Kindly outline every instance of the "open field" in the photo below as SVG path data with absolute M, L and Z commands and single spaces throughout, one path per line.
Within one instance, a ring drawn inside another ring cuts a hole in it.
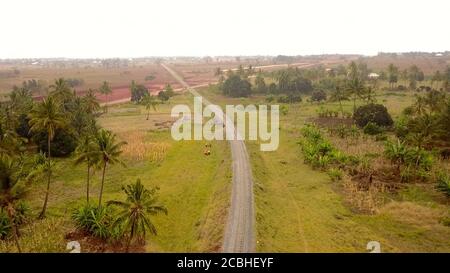
M 81 93 L 89 88 L 97 89 L 103 81 L 109 81 L 114 93 L 110 95 L 110 100 L 119 99 L 130 96 L 129 89 L 129 85 L 133 79 L 138 83 L 145 84 L 147 88 L 154 92 L 162 90 L 166 84 L 170 84 L 175 88 L 179 87 L 177 82 L 173 80 L 167 72 L 158 65 L 152 65 L 134 66 L 115 68 L 91 67 L 69 68 L 38 68 L 28 67 L 20 69 L 20 74 L 14 77 L 10 77 L 0 78 L 0 94 L 9 93 L 14 85 L 20 86 L 23 81 L 35 79 L 42 80 L 48 85 L 53 84 L 54 80 L 61 77 L 66 78 L 75 78 L 84 80 L 84 84 L 74 89 Z M 152 75 L 155 77 L 152 81 L 145 81 L 145 77 Z M 8 67 L 0 71 L 9 71 L 12 69 Z M 102 101 L 105 99 L 100 94 L 98 98 Z M 37 96 L 46 94 L 33 94 Z
M 124 199 L 120 186 L 131 183 L 140 178 L 146 187 L 160 186 L 159 199 L 168 209 L 168 215 L 158 215 L 153 219 L 159 235 L 147 237 L 146 252 L 215 252 L 220 250 L 227 209 L 229 205 L 231 168 L 229 148 L 227 142 L 212 142 L 211 156 L 203 155 L 205 141 L 190 141 L 174 142 L 166 125 L 154 125 L 159 123 L 171 120 L 170 115 L 171 104 L 159 105 L 158 112 L 151 111 L 150 120 L 146 120 L 147 113 L 143 107 L 130 104 L 123 104 L 109 108 L 109 113 L 102 116 L 98 121 L 102 126 L 113 131 L 123 140 L 129 143 L 124 149 L 123 155 L 127 168 L 117 165 L 108 167 L 105 184 L 104 200 Z M 70 217 L 73 210 L 85 201 L 85 166 L 74 166 L 72 158 L 57 160 L 55 180 L 52 184 L 47 219 L 25 226 L 20 240 L 25 252 L 64 252 L 67 241 L 64 236 L 75 229 Z M 42 205 L 45 182 L 32 185 L 26 198 L 33 210 L 37 212 Z M 92 203 L 97 201 L 101 171 L 97 171 L 93 176 L 91 191 Z M 190 94 L 175 96 L 173 103 L 191 103 Z M 13 245 L 1 241 L 0 252 L 16 251 Z M 50 236 L 36 236 L 36 231 Z
M 305 164 L 298 142 L 300 138 L 300 129 L 307 120 L 316 117 L 320 107 L 337 110 L 338 103 L 303 103 L 289 104 L 289 114 L 280 116 L 280 146 L 276 152 L 260 152 L 258 142 L 246 141 L 253 168 L 256 212 L 257 250 L 263 252 L 365 252 L 367 242 L 372 241 L 380 241 L 383 252 L 450 252 L 450 229 L 442 224 L 442 220 L 449 216 L 448 202 L 435 192 L 432 184 L 414 184 L 408 185 L 398 193 L 390 194 L 386 197 L 389 201 L 378 206 L 373 214 L 359 212 L 352 204 L 345 192 L 345 187 L 339 182 L 332 182 L 326 173 L 316 170 Z M 398 116 L 403 109 L 414 102 L 413 93 L 400 94 L 389 92 L 379 92 L 376 100 L 386 105 L 393 117 Z M 264 97 L 254 96 L 250 98 L 225 98 L 214 88 L 205 88 L 200 93 L 222 106 L 226 104 L 264 104 Z M 352 102 L 344 102 L 344 109 L 350 111 L 353 106 Z

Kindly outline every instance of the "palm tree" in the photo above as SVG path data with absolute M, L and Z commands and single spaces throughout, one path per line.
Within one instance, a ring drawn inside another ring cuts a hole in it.
M 116 135 L 111 132 L 107 130 L 101 129 L 98 133 L 96 137 L 97 146 L 99 146 L 95 148 L 98 149 L 97 155 L 99 156 L 99 163 L 102 164 L 102 174 L 101 187 L 99 195 L 99 208 L 101 205 L 102 197 L 104 185 L 104 181 L 106 168 L 108 164 L 113 164 L 118 163 L 124 165 L 126 165 L 118 158 L 122 152 L 121 147 L 127 143 L 123 141 L 119 142 L 116 142 Z
M 50 95 L 52 96 L 59 101 L 64 103 L 70 101 L 74 96 L 72 89 L 71 89 L 64 78 L 60 78 L 56 80 L 54 84 L 49 86 L 50 90 Z
M 15 243 L 19 252 L 21 252 L 21 248 L 18 240 L 19 234 L 18 219 L 21 217 L 16 205 L 16 201 L 22 197 L 24 192 L 23 181 L 20 174 L 21 168 L 20 160 L 14 157 L 12 157 L 5 155 L 0 155 L 0 207 L 2 210 L 6 210 L 9 220 L 13 227 L 13 235 Z
M 100 105 L 96 96 L 95 95 L 95 90 L 89 88 L 87 92 L 82 99 L 87 111 L 89 114 L 93 114 L 100 109 Z
M 108 100 L 108 95 L 112 93 L 112 90 L 108 82 L 106 81 L 104 81 L 101 86 L 99 90 L 101 94 L 105 95 L 106 100 L 105 107 L 105 112 L 107 112 Z
M 99 159 L 98 156 L 98 147 L 95 142 L 95 140 L 92 135 L 86 134 L 81 137 L 81 139 L 77 147 L 76 152 L 75 165 L 78 165 L 86 161 L 87 167 L 86 190 L 86 195 L 88 205 L 89 203 L 90 177 L 91 169 L 97 167 Z
M 154 111 L 158 111 L 156 109 L 156 104 L 157 106 L 158 102 L 156 99 L 156 97 L 149 94 L 145 94 L 143 99 L 142 102 L 145 106 L 146 110 L 148 111 L 147 114 L 146 120 L 150 119 L 149 118 L 150 113 L 150 109 L 153 108 Z
M 342 116 L 343 118 L 344 116 L 344 111 L 342 103 L 342 100 L 347 100 L 348 98 L 346 94 L 345 93 L 345 89 L 342 85 L 342 83 L 338 81 L 335 86 L 334 90 L 331 95 L 330 100 L 333 101 L 338 101 L 339 103 L 340 109 Z
M 29 123 L 30 125 L 30 131 L 32 132 L 47 131 L 47 154 L 49 171 L 48 172 L 47 188 L 43 208 L 39 216 L 39 220 L 40 219 L 44 218 L 47 206 L 51 179 L 51 142 L 55 135 L 56 130 L 66 127 L 67 122 L 64 115 L 59 106 L 57 101 L 51 96 L 35 106 L 29 115 L 30 119 Z
M 152 235 L 157 235 L 157 231 L 156 228 L 149 217 L 151 215 L 156 215 L 161 212 L 167 214 L 167 209 L 162 205 L 158 203 L 156 194 L 159 188 L 155 187 L 149 190 L 144 187 L 139 179 L 137 179 L 136 183 L 128 185 L 122 189 L 127 196 L 126 201 L 109 201 L 107 205 L 114 205 L 118 206 L 122 209 L 118 214 L 116 219 L 113 224 L 113 226 L 120 226 L 123 234 L 127 234 L 127 242 L 126 251 L 128 252 L 129 247 L 133 239 L 136 238 L 143 241 L 148 230 Z
M 391 62 L 388 67 L 388 80 L 390 85 L 390 89 L 393 90 L 395 84 L 397 83 L 398 79 L 398 67 L 394 66 Z

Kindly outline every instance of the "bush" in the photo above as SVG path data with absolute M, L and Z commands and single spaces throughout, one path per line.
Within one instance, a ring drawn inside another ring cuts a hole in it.
M 365 125 L 367 126 L 364 126 L 363 131 L 365 134 L 372 135 L 377 135 L 382 133 L 383 132 L 383 128 L 372 122 L 370 122 Z
M 334 168 L 330 168 L 327 173 L 328 173 L 329 176 L 332 181 L 338 181 L 342 179 L 343 175 L 342 171 L 340 169 Z
M 450 197 L 450 175 L 447 174 L 443 172 L 442 172 L 437 175 L 437 184 L 436 188 L 440 191 L 444 193 L 447 197 Z
M 327 98 L 327 96 L 325 92 L 321 90 L 317 90 L 313 92 L 311 96 L 311 100 L 314 101 L 320 102 L 321 101 L 325 101 Z
M 300 142 L 303 154 L 305 158 L 305 162 L 310 164 L 314 167 L 317 167 L 325 169 L 331 164 L 341 164 L 347 161 L 347 157 L 339 151 L 333 147 L 331 143 L 322 137 L 320 130 L 316 126 L 312 125 L 306 125 L 301 130 L 303 138 Z
M 289 111 L 289 110 L 288 106 L 284 105 L 281 105 L 280 110 L 280 111 L 282 114 L 283 115 L 287 115 Z
M 4 211 L 0 211 L 0 239 L 7 239 L 11 232 L 11 224 L 9 219 L 7 215 Z
M 76 227 L 81 230 L 85 231 L 94 236 L 102 239 L 106 239 L 113 238 L 116 233 L 111 227 L 113 220 L 110 209 L 107 207 L 98 207 L 91 205 L 86 204 L 73 212 L 72 218 L 75 222 Z
M 162 102 L 168 101 L 170 98 L 171 97 L 167 94 L 168 93 L 164 91 L 160 91 L 158 94 L 158 99 Z
M 290 94 L 286 96 L 280 96 L 277 98 L 277 102 L 280 103 L 290 103 L 290 104 L 294 103 L 298 103 L 302 101 L 302 99 L 300 95 Z
M 272 95 L 270 95 L 266 97 L 265 100 L 266 102 L 271 103 L 275 100 L 275 97 Z
M 387 110 L 385 106 L 380 104 L 366 104 L 368 105 L 361 106 L 356 110 L 353 117 L 357 125 L 361 128 L 365 127 L 369 122 L 374 123 L 379 126 L 383 126 L 387 127 L 392 125 L 393 121 Z
M 222 86 L 222 90 L 223 94 L 228 96 L 235 97 L 248 97 L 251 93 L 251 85 L 247 80 L 243 79 L 238 75 L 232 75 L 226 79 Z

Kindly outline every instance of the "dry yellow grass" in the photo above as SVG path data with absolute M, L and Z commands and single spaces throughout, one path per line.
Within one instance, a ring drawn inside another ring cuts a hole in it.
M 146 141 L 146 133 L 142 131 L 133 131 L 125 134 L 119 135 L 122 139 L 128 143 L 123 149 L 123 155 L 127 158 L 136 161 L 148 160 L 152 162 L 158 162 L 163 160 L 171 144 L 164 142 L 152 142 Z

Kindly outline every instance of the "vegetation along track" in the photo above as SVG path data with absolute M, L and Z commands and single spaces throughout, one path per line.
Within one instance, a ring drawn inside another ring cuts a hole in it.
M 255 236 L 254 227 L 255 219 L 253 193 L 253 183 L 250 163 L 245 144 L 243 140 L 230 140 L 231 151 L 232 155 L 233 184 L 232 189 L 231 205 L 229 211 L 222 248 L 222 252 L 255 252 Z M 197 91 L 192 88 L 173 70 L 165 64 L 160 64 L 194 96 L 201 96 Z M 203 104 L 207 105 L 212 104 L 207 99 L 203 98 Z M 234 124 L 232 128 L 234 131 Z

